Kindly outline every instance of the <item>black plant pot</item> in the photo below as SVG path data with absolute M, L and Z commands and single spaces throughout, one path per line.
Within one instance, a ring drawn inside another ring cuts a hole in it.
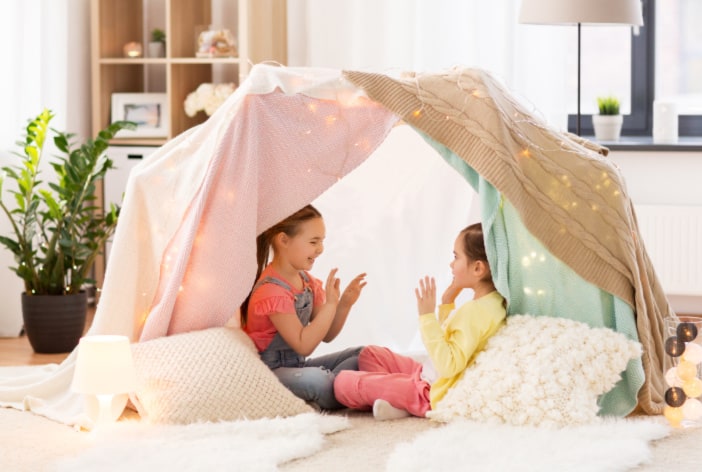
M 38 353 L 63 353 L 72 351 L 77 345 L 83 333 L 85 327 L 87 311 L 87 294 L 82 291 L 78 294 L 62 295 L 29 295 L 23 292 L 21 296 L 24 328 L 33 350 Z

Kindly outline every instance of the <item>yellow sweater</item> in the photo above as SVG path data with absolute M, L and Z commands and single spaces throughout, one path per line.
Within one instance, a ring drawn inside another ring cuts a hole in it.
M 440 305 L 438 320 L 434 313 L 428 313 L 420 316 L 419 327 L 423 342 L 438 374 L 439 378 L 431 385 L 430 398 L 432 410 L 445 395 L 450 387 L 456 383 L 466 368 L 471 365 L 477 353 L 483 349 L 488 339 L 503 325 L 506 315 L 502 297 L 496 290 L 486 295 L 466 303 L 453 313 L 455 304 Z

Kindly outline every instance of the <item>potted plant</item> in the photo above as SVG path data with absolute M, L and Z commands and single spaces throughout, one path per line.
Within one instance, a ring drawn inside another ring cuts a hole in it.
M 612 96 L 597 97 L 599 115 L 592 116 L 595 136 L 598 141 L 618 141 L 620 137 L 623 122 L 623 118 L 620 112 L 620 102 L 616 97 Z
M 134 123 L 122 121 L 114 123 L 98 133 L 96 138 L 76 147 L 72 142 L 74 135 L 50 129 L 49 124 L 54 115 L 46 108 L 35 118 L 29 121 L 24 139 L 18 142 L 23 152 L 14 154 L 20 158 L 19 163 L 3 167 L 0 176 L 0 212 L 5 214 L 11 225 L 11 234 L 0 238 L 0 243 L 13 253 L 17 265 L 11 268 L 24 282 L 22 301 L 24 329 L 35 352 L 68 352 L 76 346 L 85 326 L 87 299 L 83 286 L 93 282 L 90 272 L 94 261 L 108 238 L 113 234 L 119 216 L 119 207 L 112 205 L 107 213 L 95 205 L 96 184 L 114 164 L 105 154 L 110 140 L 122 128 L 135 128 Z M 40 178 L 40 165 L 45 142 L 51 130 L 55 135 L 53 141 L 61 154 L 51 165 L 56 175 L 53 181 L 45 184 Z M 15 182 L 15 188 L 7 190 L 15 203 L 10 207 L 3 189 L 5 183 Z
M 165 33 L 162 29 L 158 28 L 154 28 L 151 32 L 151 40 L 148 46 L 149 53 L 149 57 L 165 57 L 165 45 L 166 37 Z

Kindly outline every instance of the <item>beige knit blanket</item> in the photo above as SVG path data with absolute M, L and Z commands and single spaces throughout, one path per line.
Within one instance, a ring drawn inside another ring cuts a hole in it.
M 385 75 L 361 72 L 344 72 L 346 77 L 361 88 L 374 100 L 381 103 L 410 124 L 446 146 L 492 184 L 514 205 L 528 230 L 555 255 L 586 280 L 626 301 L 635 310 L 638 335 L 644 348 L 643 363 L 646 379 L 639 393 L 639 407 L 649 414 L 660 414 L 664 406 L 664 318 L 673 314 L 641 240 L 633 205 L 627 193 L 624 181 L 616 165 L 606 158 L 607 150 L 576 136 L 556 131 L 537 119 L 487 72 L 473 69 L 456 69 L 440 74 L 418 74 L 397 79 Z

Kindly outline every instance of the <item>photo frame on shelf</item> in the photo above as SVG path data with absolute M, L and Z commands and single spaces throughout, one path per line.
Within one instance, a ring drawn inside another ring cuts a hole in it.
M 122 130 L 115 136 L 121 138 L 136 137 L 163 138 L 168 137 L 170 125 L 169 121 L 168 98 L 166 93 L 112 93 L 111 98 L 111 122 L 123 120 L 135 122 L 137 126 L 135 130 Z

